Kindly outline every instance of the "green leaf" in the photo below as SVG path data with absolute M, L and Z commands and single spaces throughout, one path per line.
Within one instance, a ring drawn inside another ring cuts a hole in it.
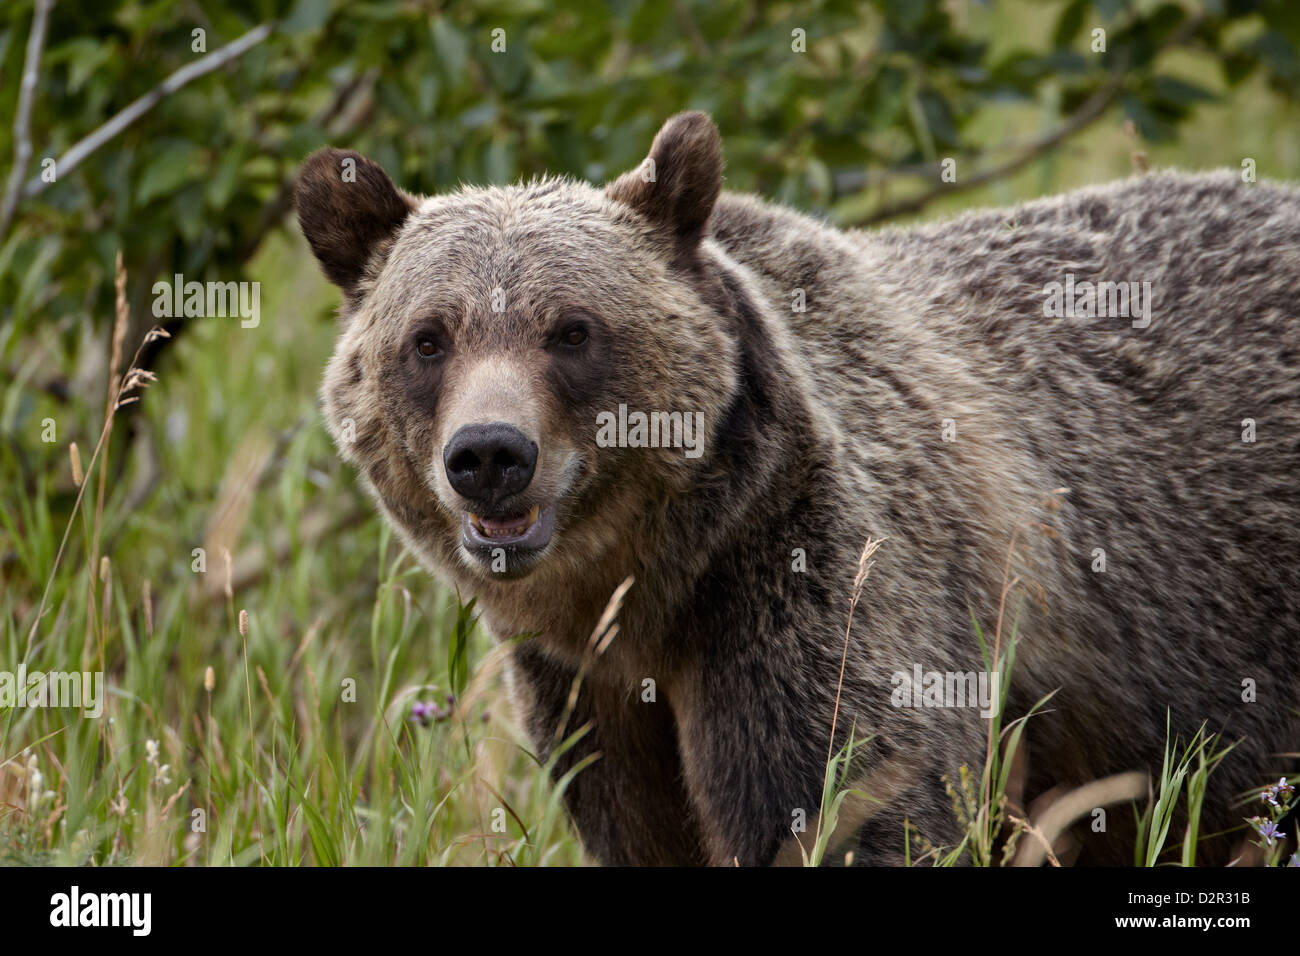
M 468 682 L 468 642 L 476 623 L 473 613 L 477 598 L 473 598 L 467 603 L 458 607 L 457 617 L 448 648 L 448 678 L 453 695 L 459 698 Z
M 1182 105 L 1203 102 L 1215 101 L 1219 98 L 1215 93 L 1195 84 L 1171 76 L 1157 76 L 1151 81 L 1152 90 L 1158 98 Z
M 51 50 L 47 58 L 47 65 L 65 62 L 68 64 L 67 94 L 76 94 L 80 92 L 89 78 L 96 74 L 104 64 L 113 59 L 117 52 L 112 42 L 85 37 L 78 37 L 63 43 Z
M 186 141 L 173 139 L 165 141 L 155 149 L 146 161 L 137 183 L 136 192 L 136 204 L 143 206 L 155 198 L 172 192 L 188 181 L 201 175 L 199 148 Z
M 1057 22 L 1052 41 L 1054 46 L 1060 48 L 1070 47 L 1076 39 L 1081 29 L 1090 6 L 1088 0 L 1072 0 L 1062 12 Z
M 309 32 L 323 27 L 331 15 L 333 4 L 332 0 L 296 0 L 288 16 L 279 23 L 279 29 L 289 35 Z
M 322 865 L 336 867 L 340 865 L 339 847 L 330 832 L 328 823 L 317 809 L 304 795 L 300 795 L 299 804 L 306 819 L 310 841 L 318 862 Z
M 435 18 L 431 26 L 435 50 L 440 70 L 449 82 L 456 83 L 462 81 L 468 56 L 468 42 L 464 34 L 442 16 Z

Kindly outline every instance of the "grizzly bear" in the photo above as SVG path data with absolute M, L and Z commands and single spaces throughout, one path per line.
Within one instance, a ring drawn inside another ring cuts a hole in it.
M 1128 770 L 1158 773 L 1168 739 L 1188 740 L 1202 724 L 1236 746 L 1211 777 L 1201 829 L 1223 857 L 1243 834 L 1239 796 L 1277 773 L 1282 753 L 1300 750 L 1300 559 L 1300 192 L 1213 175 L 1157 174 L 907 230 L 844 231 L 752 196 L 723 192 L 721 139 L 709 116 L 685 112 L 662 126 L 644 163 L 602 189 L 561 177 L 419 199 L 400 191 L 378 166 L 356 153 L 325 148 L 306 159 L 296 193 L 300 225 L 326 276 L 342 289 L 341 332 L 321 392 L 329 429 L 383 512 L 427 568 L 476 604 L 497 640 L 516 640 L 507 677 L 520 719 L 543 758 L 571 734 L 578 741 L 554 763 L 557 777 L 587 759 L 563 794 L 585 851 L 603 864 L 765 864 L 784 859 L 821 809 L 828 759 L 854 737 L 853 785 L 870 796 L 835 861 L 900 864 L 920 846 L 955 847 L 964 835 L 948 787 L 985 766 L 991 696 L 979 639 L 1018 642 L 1003 725 L 1057 692 L 1026 724 L 1025 797 Z M 1133 861 L 1127 805 L 1103 831 L 1082 833 L 1084 861 Z M 593 655 L 590 640 L 608 605 L 619 631 Z M 969 679 L 970 700 L 952 696 L 953 675 Z

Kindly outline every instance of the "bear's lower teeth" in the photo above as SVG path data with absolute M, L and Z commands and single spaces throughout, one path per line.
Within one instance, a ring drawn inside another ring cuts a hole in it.
M 501 537 L 518 537 L 524 535 L 540 517 L 540 505 L 534 505 L 529 510 L 527 514 L 519 518 L 520 524 L 504 527 L 488 527 L 480 516 L 469 511 L 469 517 L 476 531 L 481 535 L 488 538 Z

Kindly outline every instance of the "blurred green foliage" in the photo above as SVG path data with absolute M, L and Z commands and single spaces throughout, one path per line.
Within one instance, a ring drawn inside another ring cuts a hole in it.
M 1159 54 L 1174 45 L 1207 51 L 1229 87 L 1258 74 L 1287 98 L 1300 98 L 1300 6 L 1286 0 L 1216 0 L 1193 3 L 1078 0 L 1033 4 L 1022 37 L 977 36 L 969 27 L 984 5 L 961 0 L 771 3 L 705 0 L 587 2 L 526 0 L 470 3 L 235 0 L 224 3 L 133 2 L 55 5 L 32 124 L 33 178 L 42 158 L 55 157 L 175 70 L 198 59 L 196 29 L 209 53 L 262 23 L 275 23 L 272 36 L 233 62 L 175 92 L 74 170 L 21 204 L 13 234 L 0 237 L 0 349 L 13 350 L 13 333 L 37 311 L 74 320 L 67 332 L 110 310 L 112 255 L 123 248 L 138 307 L 156 276 L 235 280 L 266 235 L 284 222 L 294 165 L 311 149 L 332 141 L 370 154 L 411 190 L 431 192 L 466 182 L 502 183 L 547 171 L 603 180 L 636 163 L 661 119 L 683 107 L 709 110 L 725 133 L 729 186 L 854 219 L 872 210 L 872 178 L 903 170 L 933 179 L 941 156 L 978 157 L 987 145 L 972 134 L 970 120 L 991 102 L 1045 102 L 1062 121 L 1114 83 L 1113 97 L 1146 140 L 1168 139 L 1198 106 L 1217 96 L 1208 86 L 1163 72 Z M 16 3 L 0 14 L 1 116 L 13 114 L 32 4 Z M 0 125 L 0 157 L 13 155 L 11 124 Z M 1093 52 L 1096 28 L 1106 30 L 1106 52 Z

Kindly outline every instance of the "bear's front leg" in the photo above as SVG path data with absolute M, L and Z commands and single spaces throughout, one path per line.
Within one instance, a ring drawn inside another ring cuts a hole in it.
M 698 814 L 711 865 L 798 865 L 814 844 L 826 773 L 839 663 L 810 653 L 785 662 L 760 646 L 699 668 L 679 691 L 678 722 L 686 784 Z M 940 728 L 937 722 L 911 713 L 900 718 L 883 706 L 869 707 L 872 697 L 888 699 L 888 689 L 868 689 L 860 683 L 845 689 L 836 723 L 836 753 L 853 731 L 857 741 L 847 786 L 868 793 L 869 798 L 850 797 L 843 803 L 824 863 L 843 862 L 849 850 L 856 864 L 899 865 L 905 860 L 904 817 L 934 844 L 951 845 L 961 838 L 941 778 L 952 764 L 952 743 L 970 736 L 949 713 Z
M 819 810 L 833 703 L 822 700 L 814 682 L 806 689 L 796 685 L 799 667 L 783 668 L 779 657 L 758 649 L 696 667 L 678 689 L 678 728 L 687 788 L 698 811 L 711 865 L 765 866 L 775 861 L 782 846 L 793 840 L 798 826 L 814 824 Z
M 632 688 L 613 688 L 589 674 L 581 685 L 576 704 L 559 739 L 564 740 L 588 723 L 592 728 L 557 761 L 552 774 L 557 781 L 579 761 L 595 752 L 600 756 L 571 779 L 563 797 L 586 851 L 603 865 L 701 865 L 707 861 L 700 832 L 685 791 L 672 712 L 665 700 L 644 704 Z M 547 760 L 556 742 L 557 727 L 564 718 L 576 673 L 525 641 L 512 655 L 511 671 L 516 707 L 541 760 Z

